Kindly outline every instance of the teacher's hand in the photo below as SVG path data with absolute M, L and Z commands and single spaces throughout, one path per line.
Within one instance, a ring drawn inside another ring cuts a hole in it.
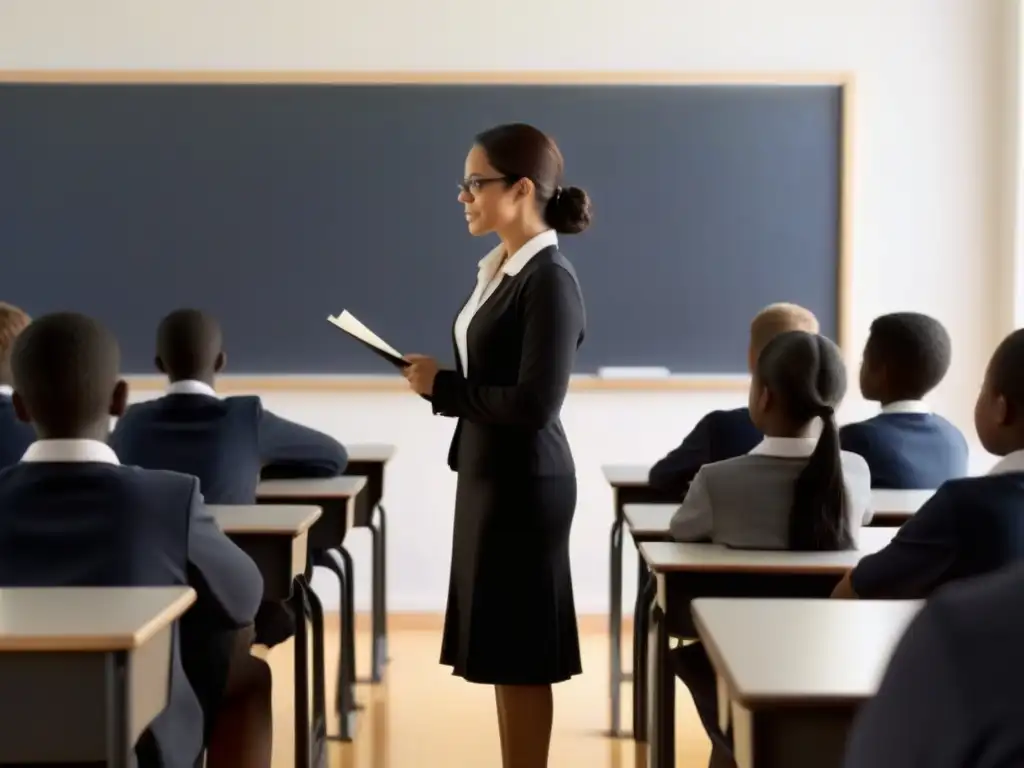
M 412 364 L 403 369 L 403 376 L 408 380 L 413 391 L 424 396 L 431 396 L 433 392 L 434 381 L 439 368 L 435 360 L 429 356 L 414 354 L 406 355 L 404 359 Z

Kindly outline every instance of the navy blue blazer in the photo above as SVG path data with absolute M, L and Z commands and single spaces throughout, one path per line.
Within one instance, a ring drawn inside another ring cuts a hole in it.
M 889 545 L 878 552 L 863 558 L 851 573 L 851 585 L 859 597 L 867 599 L 909 599 L 926 597 L 945 583 L 988 573 L 1024 558 L 1024 470 L 948 481 L 939 488 L 931 499 L 901 527 Z
M 18 420 L 15 414 L 11 398 L 5 395 L 0 394 L 0 469 L 17 463 L 35 439 L 34 431 L 31 426 Z
M 252 623 L 262 596 L 262 577 L 251 559 L 226 538 L 204 507 L 196 478 L 96 462 L 70 463 L 19 463 L 0 472 L 0 585 L 5 587 L 88 586 L 108 587 L 190 585 L 197 591 L 197 601 L 181 621 L 180 638 L 175 637 L 169 707 L 150 724 L 152 754 L 138 753 L 140 763 L 168 768 L 193 768 L 203 749 L 204 724 L 202 708 L 183 661 L 190 647 L 202 649 L 217 629 L 238 629 Z M 194 620 L 189 631 L 185 621 L 194 614 L 204 618 L 204 626 Z
M 347 463 L 347 453 L 342 445 L 327 435 L 279 417 L 263 409 L 259 398 L 252 396 L 220 398 L 201 394 L 170 394 L 157 399 L 132 405 L 118 422 L 110 438 L 110 445 L 123 463 L 153 469 L 167 469 L 192 475 L 200 479 L 203 496 L 209 504 L 250 504 L 255 502 L 256 488 L 264 468 L 273 467 L 277 476 L 326 477 L 341 475 Z
M 1024 762 L 1024 701 L 1019 694 L 1024 685 L 1024 664 L 1019 663 L 1024 640 L 1024 567 L 1016 566 L 970 582 L 950 586 L 931 599 L 913 621 L 894 652 L 877 694 L 863 705 L 850 735 L 844 768 L 909 768 L 916 765 L 931 768 L 1004 768 Z
M 689 484 L 703 465 L 747 454 L 764 438 L 750 418 L 749 410 L 745 407 L 727 411 L 719 410 L 713 411 L 704 416 L 684 439 L 681 444 L 656 463 L 649 472 L 648 482 L 651 487 L 681 497 L 686 494 Z
M 871 472 L 873 488 L 909 490 L 937 488 L 948 480 L 966 476 L 968 472 L 968 444 L 962 433 L 950 422 L 938 415 L 927 413 L 884 413 L 865 421 L 846 425 L 839 430 L 842 449 L 862 456 L 867 462 Z

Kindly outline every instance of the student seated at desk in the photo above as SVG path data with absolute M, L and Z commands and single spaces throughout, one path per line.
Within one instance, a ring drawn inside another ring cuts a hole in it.
M 10 368 L 10 354 L 17 336 L 30 322 L 28 315 L 18 308 L 0 301 L 0 469 L 18 462 L 35 437 L 34 433 L 30 426 L 17 419 L 11 399 L 13 379 Z
M 733 547 L 755 549 L 828 550 L 854 548 L 861 524 L 870 522 L 870 478 L 866 462 L 857 455 L 840 451 L 834 412 L 846 392 L 846 375 L 839 349 L 824 336 L 792 330 L 775 337 L 759 354 L 751 384 L 748 404 L 752 421 L 766 437 L 746 455 L 705 465 L 697 473 L 669 528 L 677 541 L 711 541 Z
M 649 472 L 648 482 L 651 487 L 681 497 L 685 494 L 690 483 L 703 465 L 746 454 L 761 441 L 762 435 L 752 421 L 747 406 L 732 410 L 715 410 L 705 415 L 685 438 L 681 444 L 656 463 Z M 813 333 L 820 331 L 818 321 L 811 311 L 793 304 L 777 303 L 767 307 L 757 314 L 751 323 L 748 353 L 748 368 L 753 370 L 760 352 L 770 340 L 780 333 L 797 330 Z
M 876 695 L 861 707 L 848 743 L 844 768 L 1007 768 L 1024 764 L 1024 700 L 1020 695 L 1024 685 L 1024 666 L 1019 661 L 1024 642 L 1024 566 L 1016 565 L 985 577 L 945 587 L 923 607 L 899 642 Z
M 250 655 L 247 641 L 264 586 L 256 564 L 222 534 L 204 506 L 195 477 L 122 466 L 106 443 L 110 417 L 124 411 L 127 385 L 118 379 L 119 353 L 115 338 L 97 322 L 77 314 L 57 314 L 41 317 L 26 328 L 16 341 L 11 361 L 14 383 L 13 405 L 21 419 L 32 424 L 38 436 L 19 463 L 0 471 L 0 585 L 7 587 L 115 587 L 189 585 L 197 591 L 197 601 L 182 618 L 173 651 L 169 705 L 140 740 L 136 750 L 140 766 L 194 768 L 208 742 L 207 766 L 269 766 L 271 741 L 270 672 L 266 664 Z
M 141 467 L 179 471 L 199 477 L 207 504 L 253 504 L 262 469 L 273 465 L 277 475 L 286 474 L 293 477 L 327 477 L 340 475 L 348 462 L 345 447 L 327 435 L 279 417 L 264 409 L 258 396 L 218 397 L 213 387 L 215 375 L 222 370 L 226 362 L 220 326 L 215 319 L 199 311 L 186 309 L 173 312 L 160 323 L 157 336 L 157 368 L 169 377 L 170 384 L 165 397 L 132 405 L 116 425 L 109 443 L 123 462 Z
M 843 426 L 839 432 L 842 449 L 862 455 L 870 468 L 873 488 L 910 490 L 938 488 L 944 481 L 967 475 L 968 447 L 963 434 L 947 420 L 931 412 L 922 399 L 943 380 L 950 364 L 951 348 L 948 332 L 937 320 L 922 314 L 906 312 L 880 316 L 872 324 L 860 371 L 860 387 L 864 399 L 881 403 L 881 413 L 868 420 Z
M 947 481 L 898 531 L 888 546 L 862 559 L 834 590 L 834 598 L 925 598 L 944 583 L 989 573 L 1024 557 L 1024 330 L 1016 330 L 1000 344 L 989 363 L 975 409 L 975 425 L 981 443 L 989 453 L 1003 457 L 986 476 L 961 478 Z

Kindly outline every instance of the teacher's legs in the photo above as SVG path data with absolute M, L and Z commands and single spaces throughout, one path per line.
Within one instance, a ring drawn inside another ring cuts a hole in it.
M 547 768 L 553 717 L 553 705 L 551 685 L 499 685 L 495 686 L 503 768 Z

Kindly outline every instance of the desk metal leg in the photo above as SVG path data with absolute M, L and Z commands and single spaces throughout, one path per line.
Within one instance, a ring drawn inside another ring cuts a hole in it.
M 303 588 L 308 600 L 312 637 L 312 663 L 313 707 L 311 719 L 311 757 L 312 765 L 321 768 L 325 768 L 327 759 L 325 741 L 327 737 L 327 727 L 325 677 L 324 617 L 322 604 L 319 597 L 307 582 L 303 579 Z M 349 723 L 349 731 L 354 730 L 354 726 Z
M 633 736 L 637 742 L 647 742 L 647 733 L 648 641 L 650 612 L 656 597 L 656 584 L 638 552 L 638 563 L 637 596 L 634 611 L 633 650 Z
M 296 768 L 310 768 L 311 738 L 309 695 L 309 669 L 307 615 L 307 602 L 303 579 L 296 578 L 291 601 L 296 619 L 296 632 L 294 640 L 294 718 L 295 764 Z
M 352 732 L 349 726 L 356 710 L 353 687 L 354 677 L 354 660 L 350 652 L 354 647 L 354 641 L 348 643 L 348 633 L 354 633 L 349 617 L 354 613 L 349 607 L 350 595 L 350 574 L 346 573 L 344 560 L 337 557 L 335 550 L 331 550 L 318 557 L 317 564 L 330 569 L 337 577 L 339 584 L 340 606 L 340 616 L 342 624 L 342 635 L 339 647 L 335 710 L 339 720 L 339 734 L 328 738 L 351 742 Z
M 342 630 L 343 656 L 345 663 L 342 669 L 348 692 L 350 704 L 349 711 L 360 709 L 354 698 L 354 686 L 356 681 L 355 670 L 355 622 L 354 593 L 354 564 L 350 553 L 343 546 L 333 551 L 333 555 L 340 558 L 347 576 L 346 588 L 346 599 L 343 604 L 342 618 L 343 622 Z
M 107 719 L 106 750 L 106 764 L 112 768 L 127 768 L 132 764 L 134 747 L 129 741 L 128 712 L 128 679 L 126 667 L 126 655 L 122 653 L 113 653 L 106 656 L 106 697 Z
M 622 675 L 621 642 L 622 618 L 622 570 L 623 518 L 616 498 L 616 517 L 611 529 L 610 568 L 610 606 L 609 623 L 610 654 L 611 720 L 611 737 L 621 737 L 621 693 Z
M 650 612 L 650 624 L 648 634 L 648 743 L 648 768 L 673 768 L 675 764 L 674 736 L 675 714 L 675 677 L 669 657 L 669 637 L 663 612 L 655 603 Z
M 386 583 L 386 510 L 379 503 L 376 509 L 378 523 L 375 525 L 371 522 L 370 530 L 372 539 L 372 621 L 371 682 L 377 684 L 383 681 L 384 667 L 388 660 L 387 630 Z

